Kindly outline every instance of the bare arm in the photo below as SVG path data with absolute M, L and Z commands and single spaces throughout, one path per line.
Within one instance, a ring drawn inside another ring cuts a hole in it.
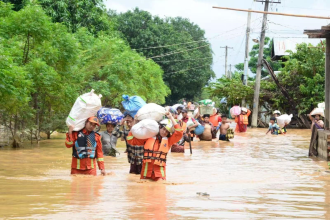
M 308 115 L 309 118 L 312 122 L 314 119 L 309 113 Z
M 174 118 L 172 114 L 168 112 L 166 112 L 166 116 L 170 119 L 174 127 L 176 125 L 177 123 L 177 122 Z

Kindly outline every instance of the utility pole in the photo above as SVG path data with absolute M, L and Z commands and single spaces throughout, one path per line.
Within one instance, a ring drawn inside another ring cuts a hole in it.
M 232 64 L 229 65 L 229 70 L 228 75 L 230 80 L 232 77 L 232 71 L 231 70 Z
M 221 48 L 225 48 L 225 75 L 228 79 L 227 65 L 227 61 L 228 51 L 228 47 L 230 49 L 234 49 L 231 47 L 226 46 L 224 47 L 219 47 Z
M 248 66 L 249 48 L 249 44 L 250 32 L 251 16 L 251 12 L 248 12 L 247 24 L 246 35 L 245 53 L 244 68 L 244 82 L 243 82 L 245 86 L 247 86 L 248 74 Z M 242 106 L 245 107 L 246 107 L 246 102 L 244 97 L 242 100 Z M 250 8 L 249 10 L 251 10 Z
M 256 78 L 254 96 L 253 104 L 252 121 L 251 126 L 253 127 L 257 127 L 258 123 L 259 102 L 260 87 L 261 73 L 262 67 L 263 51 L 264 47 L 265 33 L 267 18 L 267 13 L 265 13 L 263 16 L 262 28 L 261 33 L 259 47 L 258 63 L 257 64 Z M 263 0 L 257 2 L 265 2 L 265 4 L 264 11 L 268 12 L 269 2 L 269 0 Z M 275 2 L 278 3 L 280 2 Z

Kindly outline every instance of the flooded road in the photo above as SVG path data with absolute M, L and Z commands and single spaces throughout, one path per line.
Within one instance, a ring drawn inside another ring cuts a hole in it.
M 327 163 L 307 157 L 311 130 L 290 130 L 286 136 L 265 136 L 266 129 L 248 129 L 247 134 L 237 134 L 231 142 L 193 142 L 193 152 L 191 156 L 187 145 L 185 154 L 170 153 L 168 157 L 167 170 L 167 181 L 157 183 L 140 180 L 138 175 L 128 174 L 129 168 L 126 157 L 124 143 L 119 141 L 119 149 L 121 153 L 117 158 L 105 157 L 106 170 L 110 174 L 104 177 L 70 176 L 71 150 L 64 147 L 64 139 L 43 140 L 38 146 L 16 150 L 0 149 L 1 158 L 0 179 L 0 218 L 21 219 L 103 219 L 107 218 L 124 219 L 208 219 L 290 219 L 295 218 L 318 219 L 330 219 L 330 175 Z M 206 192 L 210 196 L 201 196 L 196 192 Z

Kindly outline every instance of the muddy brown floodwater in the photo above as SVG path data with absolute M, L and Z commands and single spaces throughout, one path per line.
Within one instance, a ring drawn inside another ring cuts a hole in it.
M 330 175 L 327 163 L 307 157 L 311 130 L 290 130 L 286 136 L 265 136 L 266 129 L 249 129 L 246 134 L 237 134 L 231 142 L 205 142 L 193 141 L 193 155 L 190 155 L 187 145 L 185 154 L 170 153 L 168 157 L 167 170 L 167 181 L 157 183 L 140 180 L 138 175 L 128 174 L 129 167 L 122 141 L 118 147 L 121 153 L 117 158 L 105 157 L 106 170 L 110 174 L 104 177 L 70 176 L 71 150 L 64 147 L 64 136 L 57 136 L 56 139 L 42 141 L 39 145 L 18 150 L 6 149 L 0 150 L 0 218 L 7 219 L 134 219 L 220 219 L 290 219 L 295 218 L 318 219 L 330 219 Z M 198 195 L 197 192 L 206 192 L 209 196 Z

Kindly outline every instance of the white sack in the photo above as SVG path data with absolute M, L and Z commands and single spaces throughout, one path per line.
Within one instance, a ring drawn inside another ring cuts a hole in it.
M 286 114 L 284 114 L 276 118 L 277 120 L 277 124 L 282 128 L 286 125 L 284 124 L 288 124 L 290 123 L 293 116 L 292 114 L 288 115 Z
M 318 108 L 320 108 L 324 110 L 325 110 L 325 102 L 321 103 L 319 103 L 318 106 Z
M 131 133 L 132 131 L 133 136 L 139 139 L 147 139 L 156 136 L 159 132 L 159 124 L 154 120 L 149 119 L 145 119 L 135 124 L 131 129 Z
M 193 115 L 194 118 L 196 118 L 196 116 L 199 112 L 199 108 L 197 108 L 199 107 L 195 108 Z
M 165 108 L 161 106 L 154 103 L 149 103 L 140 108 L 136 115 L 137 116 L 137 120 L 150 119 L 154 120 L 158 122 L 162 120 L 165 115 L 166 110 L 165 109 Z
M 313 116 L 316 115 L 322 115 L 320 116 L 324 117 L 324 110 L 321 108 L 316 108 L 309 114 Z
M 78 131 L 84 128 L 85 126 L 86 120 L 90 117 L 95 116 L 102 106 L 101 101 L 102 94 L 98 95 L 95 94 L 93 89 L 92 88 L 91 92 L 83 94 L 77 98 L 66 120 L 66 123 L 68 127 L 70 126 L 74 127 L 73 131 Z

